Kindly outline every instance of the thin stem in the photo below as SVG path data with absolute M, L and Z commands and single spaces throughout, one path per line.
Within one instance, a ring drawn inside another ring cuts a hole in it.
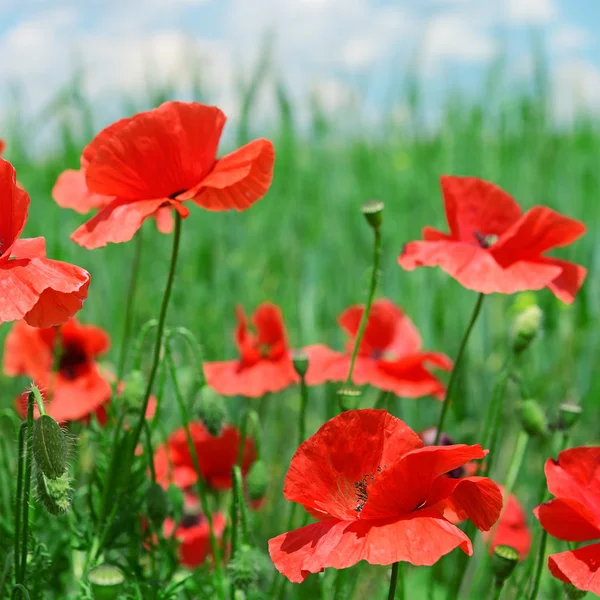
M 458 374 L 470 334 L 480 313 L 484 297 L 484 293 L 480 293 L 474 308 L 473 312 L 466 330 L 461 341 L 454 366 L 451 374 L 437 427 L 435 439 L 433 445 L 438 445 L 442 433 L 449 408 L 452 400 L 452 396 L 458 380 Z
M 34 417 L 35 394 L 31 392 L 28 397 L 27 428 L 25 442 L 25 471 L 22 498 L 22 529 L 21 548 L 20 571 L 18 577 L 17 583 L 24 584 L 26 575 L 28 546 L 29 522 L 29 501 L 31 486 L 32 463 L 31 450 L 31 440 Z
M 405 599 L 403 566 L 399 562 L 395 562 L 392 566 L 388 596 L 388 600 L 394 600 L 396 597 L 396 593 L 398 590 L 398 600 L 403 600 Z
M 547 539 L 547 531 L 543 530 L 541 535 L 540 544 L 536 558 L 536 564 L 534 577 L 533 581 L 534 581 L 532 590 L 529 596 L 529 600 L 535 600 L 538 595 L 541 583 L 541 578 L 545 559 Z
M 241 537 L 241 544 L 248 544 L 249 538 L 249 531 L 247 513 L 246 507 L 244 499 L 241 468 L 236 464 L 233 468 L 233 476 L 234 492 L 236 497 L 237 505 L 239 509 Z
M 498 584 L 496 581 L 493 587 L 492 600 L 499 600 L 501 596 L 503 589 L 503 584 Z
M 14 549 L 13 547 L 14 569 L 15 577 L 18 581 L 20 570 L 20 550 L 22 506 L 24 464 L 26 460 L 26 456 L 25 441 L 27 429 L 27 422 L 23 422 L 20 426 L 18 440 L 18 454 L 17 483 L 15 509 Z
M 197 476 L 196 486 L 202 509 L 209 528 L 209 534 L 211 546 L 214 558 L 214 569 L 219 597 L 224 600 L 225 596 L 219 546 L 214 533 L 213 521 L 207 493 L 202 476 L 199 459 L 190 430 L 189 416 L 181 390 L 179 385 L 175 365 L 168 344 L 165 349 L 165 360 L 170 374 L 186 437 L 188 447 Z
M 529 439 L 529 434 L 524 430 L 520 430 L 516 447 L 512 455 L 511 460 L 505 482 L 504 490 L 505 506 L 508 501 L 512 492 L 525 455 L 527 446 Z
M 133 322 L 134 301 L 136 292 L 141 254 L 142 246 L 142 229 L 135 235 L 134 252 L 130 275 L 124 316 L 123 329 L 117 373 L 117 385 L 122 379 L 124 374 L 128 348 Z
M 347 385 L 351 383 L 352 375 L 360 344 L 366 328 L 371 307 L 374 297 L 379 277 L 379 269 L 382 251 L 382 238 L 380 228 L 374 228 L 373 270 L 372 271 L 369 292 L 367 298 L 367 302 L 364 309 L 355 341 L 352 353 L 348 375 L 345 384 Z
M 139 415 L 139 418 L 134 430 L 132 448 L 133 452 L 139 441 L 144 426 L 146 413 L 154 382 L 159 367 L 167 311 L 173 286 L 181 235 L 181 217 L 179 213 L 175 211 L 175 228 L 170 266 L 166 286 L 160 311 L 157 329 L 153 361 L 144 398 Z
M 42 415 L 46 414 L 43 398 L 40 391 L 36 386 L 32 387 L 31 392 L 34 396 L 38 409 L 40 415 Z
M 242 415 L 240 426 L 240 437 L 237 456 L 236 459 L 236 464 L 241 466 L 244 460 L 246 444 L 248 432 L 249 411 L 247 408 Z
M 302 376 L 300 383 L 300 396 L 301 398 L 299 415 L 298 420 L 298 446 L 303 443 L 306 437 L 306 415 L 308 403 L 308 388 L 306 384 L 305 376 Z

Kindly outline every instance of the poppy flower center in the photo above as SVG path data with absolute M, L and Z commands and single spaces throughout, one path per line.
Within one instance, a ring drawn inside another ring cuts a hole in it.
M 59 362 L 59 373 L 68 380 L 72 380 L 77 378 L 81 371 L 81 368 L 85 366 L 87 362 L 87 356 L 83 349 L 77 345 L 67 345 L 63 347 Z
M 476 230 L 473 234 L 478 243 L 480 247 L 485 249 L 489 248 L 495 244 L 498 240 L 498 236 L 494 234 L 485 235 L 480 232 Z
M 185 189 L 182 189 L 173 193 L 169 196 L 169 199 L 176 199 L 178 195 L 179 195 L 186 191 Z
M 381 473 L 386 467 L 384 464 L 384 467 L 378 466 L 375 474 L 373 473 L 367 473 L 358 481 L 354 482 L 356 506 L 355 509 L 359 515 L 368 499 L 368 486 L 374 482 L 377 474 Z

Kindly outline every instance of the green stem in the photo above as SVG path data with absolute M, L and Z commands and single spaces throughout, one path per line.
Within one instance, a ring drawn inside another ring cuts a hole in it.
M 513 453 L 506 478 L 504 488 L 505 506 L 508 501 L 513 490 L 525 455 L 529 439 L 529 435 L 525 430 L 521 430 L 518 437 L 516 447 Z
M 449 408 L 452 400 L 452 396 L 458 380 L 458 374 L 470 334 L 480 313 L 484 297 L 484 293 L 480 293 L 474 308 L 473 312 L 466 330 L 461 341 L 454 366 L 451 374 L 436 431 L 436 436 L 433 444 L 434 446 L 438 444 L 442 433 Z
M 540 543 L 536 559 L 536 564 L 532 590 L 529 596 L 529 600 L 535 600 L 538 595 L 541 583 L 541 578 L 545 559 L 547 539 L 547 531 L 543 529 L 541 536 Z
M 31 440 L 34 417 L 35 394 L 31 392 L 28 398 L 27 429 L 25 440 L 25 469 L 23 490 L 22 497 L 22 525 L 21 548 L 20 570 L 16 584 L 24 584 L 26 575 L 28 546 L 29 522 L 29 501 L 31 486 L 32 463 L 31 448 Z
M 197 476 L 196 486 L 202 509 L 209 528 L 209 534 L 211 546 L 214 558 L 214 570 L 219 597 L 224 600 L 225 596 L 219 546 L 214 533 L 213 521 L 208 498 L 207 492 L 202 475 L 198 456 L 190 430 L 189 416 L 179 384 L 175 366 L 168 344 L 165 350 L 165 358 L 170 374 L 186 437 L 188 448 Z
M 241 418 L 240 429 L 240 437 L 237 456 L 236 460 L 236 464 L 241 466 L 243 464 L 245 453 L 246 443 L 248 432 L 249 411 L 247 408 L 243 413 Z
M 42 415 L 46 414 L 43 398 L 40 391 L 36 386 L 32 387 L 31 393 L 33 393 L 38 409 L 40 415 Z
M 239 510 L 240 520 L 241 540 L 241 544 L 244 545 L 248 544 L 249 540 L 249 530 L 246 506 L 244 498 L 241 469 L 237 464 L 233 468 L 233 479 L 234 491 L 236 498 L 236 502 Z
M 140 229 L 135 237 L 135 241 L 134 252 L 127 294 L 126 306 L 124 316 L 123 329 L 117 373 L 117 384 L 122 380 L 124 373 L 128 347 L 133 321 L 134 302 L 138 280 L 139 267 L 140 263 L 142 246 L 142 229 Z
M 303 375 L 300 382 L 300 394 L 301 398 L 299 415 L 298 420 L 298 447 L 305 441 L 306 435 L 306 417 L 308 402 L 308 389 L 305 378 Z
M 350 385 L 355 364 L 362 338 L 366 328 L 371 307 L 374 297 L 379 277 L 379 269 L 382 251 L 382 238 L 380 228 L 374 228 L 374 241 L 373 264 L 373 268 L 371 276 L 369 292 L 367 297 L 367 301 L 362 316 L 352 352 L 349 370 L 345 385 Z
M 492 600 L 499 600 L 501 596 L 503 589 L 503 584 L 498 584 L 496 581 L 493 586 Z
M 23 422 L 20 426 L 18 440 L 18 455 L 17 478 L 17 483 L 15 509 L 14 549 L 13 547 L 14 569 L 15 576 L 17 583 L 20 571 L 20 541 L 23 494 L 23 482 L 24 464 L 27 458 L 25 444 L 26 433 L 28 427 L 27 422 Z
M 395 562 L 392 566 L 388 596 L 388 600 L 395 600 L 398 591 L 398 600 L 405 600 L 404 580 L 403 565 L 399 562 Z
M 132 447 L 134 452 L 139 440 L 144 426 L 146 413 L 154 382 L 159 367 L 167 311 L 173 286 L 181 236 L 181 217 L 179 213 L 175 211 L 175 228 L 170 266 L 166 286 L 160 311 L 157 329 L 153 361 L 144 398 L 139 415 L 139 418 L 134 430 Z

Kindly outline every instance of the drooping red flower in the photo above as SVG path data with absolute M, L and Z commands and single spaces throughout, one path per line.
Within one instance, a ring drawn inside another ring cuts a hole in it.
M 534 513 L 542 526 L 550 535 L 561 540 L 576 542 L 592 541 L 600 538 L 600 447 L 577 447 L 560 452 L 557 462 L 549 458 L 544 467 L 549 491 L 555 498 L 535 508 Z M 580 548 L 552 555 L 548 559 L 548 566 L 553 576 L 580 589 L 600 595 L 600 542 Z
M 210 487 L 217 489 L 230 489 L 232 485 L 231 471 L 237 461 L 241 438 L 239 430 L 232 426 L 225 426 L 219 436 L 212 436 L 202 422 L 192 422 L 189 426 L 200 465 L 202 476 Z M 155 452 L 154 460 L 157 482 L 166 488 L 172 483 L 183 489 L 188 488 L 197 482 L 197 476 L 188 446 L 184 427 L 173 432 L 165 445 L 159 447 Z M 251 438 L 246 438 L 241 468 L 244 475 L 256 458 L 256 452 L 254 442 Z
M 85 270 L 67 263 L 46 259 L 45 238 L 19 239 L 26 223 L 30 201 L 28 194 L 16 183 L 16 173 L 11 164 L 0 158 L 0 288 L 3 292 L 0 296 L 0 323 L 23 319 L 33 327 L 48 327 L 60 325 L 80 310 L 87 296 L 90 276 Z
M 3 368 L 5 374 L 11 376 L 25 375 L 33 380 L 43 392 L 47 401 L 46 412 L 59 422 L 74 421 L 87 418 L 111 398 L 111 385 L 102 374 L 96 361 L 96 357 L 106 352 L 110 344 L 110 338 L 104 330 L 92 325 L 81 325 L 75 318 L 71 318 L 68 322 L 58 328 L 37 329 L 21 321 L 16 323 L 7 336 L 4 349 Z M 56 343 L 59 349 L 57 372 L 53 375 L 54 354 Z M 26 398 L 22 396 L 17 407 L 22 414 L 26 408 Z
M 421 351 L 422 342 L 418 331 L 410 319 L 389 299 L 381 299 L 373 302 L 354 368 L 352 380 L 355 385 L 369 384 L 383 390 L 393 392 L 396 396 L 413 398 L 431 395 L 443 401 L 445 393 L 444 385 L 427 368 L 432 366 L 445 370 L 452 369 L 452 361 L 443 353 Z M 337 352 L 323 345 L 310 346 L 304 350 L 309 357 L 309 366 L 306 378 L 308 385 L 319 385 L 327 381 L 345 381 L 349 370 L 352 352 L 364 309 L 362 305 L 355 305 L 345 310 L 338 318 L 339 325 L 349 335 L 346 352 Z
M 189 200 L 210 211 L 244 210 L 265 195 L 271 183 L 273 173 L 274 151 L 272 143 L 264 139 L 255 140 L 230 154 L 216 160 L 217 148 L 226 116 L 217 108 L 194 102 L 166 102 L 158 108 L 118 121 L 99 133 L 84 151 L 85 187 L 88 193 L 112 198 L 111 202 L 102 208 L 98 214 L 74 232 L 72 239 L 81 246 L 92 249 L 104 246 L 110 242 L 117 243 L 129 241 L 145 220 L 162 208 L 175 209 L 183 219 L 189 215 L 189 209 L 182 203 Z M 86 202 L 98 203 L 98 198 L 94 196 Z M 83 205 L 64 200 L 72 205 Z M 74 197 L 81 197 L 79 191 Z
M 585 233 L 586 228 L 583 223 L 564 216 L 544 206 L 535 206 L 524 214 L 511 196 L 494 184 L 472 177 L 441 176 L 441 186 L 450 233 L 446 234 L 430 227 L 423 228 L 423 241 L 408 242 L 399 258 L 399 264 L 409 271 L 421 266 L 439 266 L 466 288 L 487 294 L 493 292 L 508 294 L 528 290 L 538 290 L 546 287 L 563 302 L 572 303 L 587 274 L 585 267 L 544 255 L 548 250 L 571 244 Z
M 243 308 L 239 306 L 235 308 L 238 324 L 235 334 L 235 340 L 239 355 L 237 360 L 217 362 L 204 362 L 204 372 L 208 386 L 224 396 L 239 395 L 250 397 L 259 397 L 269 392 L 276 393 L 300 381 L 294 368 L 289 349 L 285 327 L 281 310 L 275 305 L 267 302 L 260 305 L 252 316 L 251 321 L 256 333 L 250 331 Z
M 511 494 L 509 498 L 504 501 L 504 505 L 499 520 L 489 533 L 484 534 L 484 539 L 487 539 L 490 553 L 492 553 L 497 546 L 504 545 L 514 548 L 519 554 L 520 559 L 524 560 L 527 556 L 531 547 L 532 537 L 530 529 L 527 523 L 526 516 L 524 511 L 515 495 Z M 501 491 L 504 495 L 504 489 L 500 486 Z
M 417 565 L 430 565 L 458 546 L 471 556 L 472 546 L 468 536 L 442 516 L 447 507 L 466 513 L 480 530 L 489 530 L 498 518 L 502 504 L 501 492 L 496 485 L 486 477 L 449 478 L 445 474 L 476 458 L 483 458 L 486 453 L 479 445 L 426 446 L 406 424 L 385 411 L 367 409 L 344 412 L 323 425 L 317 433 L 301 444 L 293 458 L 285 480 L 284 495 L 288 500 L 300 503 L 318 522 L 269 540 L 269 552 L 278 571 L 294 582 L 302 582 L 309 573 L 319 572 L 328 567 L 339 569 L 352 566 L 361 560 L 381 565 L 404 561 Z

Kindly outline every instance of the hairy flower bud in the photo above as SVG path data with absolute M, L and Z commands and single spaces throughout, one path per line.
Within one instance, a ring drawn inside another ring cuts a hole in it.
M 42 414 L 35 422 L 33 426 L 32 443 L 33 455 L 36 467 L 49 479 L 56 479 L 60 477 L 65 473 L 67 465 L 68 449 L 67 438 L 59 425 L 53 418 L 46 414 Z
M 123 590 L 125 579 L 124 573 L 118 567 L 107 564 L 102 564 L 89 571 L 87 575 L 87 579 L 91 587 L 94 600 L 116 600 Z
M 41 470 L 36 469 L 36 485 L 37 499 L 51 515 L 59 516 L 68 512 L 71 506 L 71 492 L 70 479 L 65 472 L 61 477 L 53 479 L 47 478 Z
M 512 346 L 513 350 L 516 354 L 520 354 L 530 345 L 540 332 L 543 318 L 543 311 L 536 305 L 531 305 L 518 313 L 514 320 L 512 330 Z
M 303 350 L 297 350 L 292 353 L 292 360 L 294 368 L 296 372 L 300 377 L 304 377 L 308 369 L 309 364 L 309 360 L 308 356 Z
M 506 545 L 499 545 L 494 550 L 491 561 L 491 569 L 495 577 L 496 585 L 501 587 L 504 583 L 512 574 L 519 560 L 519 555 L 516 549 Z
M 151 483 L 146 495 L 146 507 L 147 515 L 151 522 L 158 524 L 162 523 L 169 514 L 169 499 L 166 493 L 160 485 L 156 483 Z
M 265 462 L 260 459 L 252 464 L 246 478 L 247 491 L 248 497 L 251 502 L 256 502 L 263 499 L 265 496 L 267 491 L 269 480 L 268 468 Z
M 209 388 L 203 388 L 196 410 L 198 417 L 205 425 L 209 433 L 213 436 L 219 436 L 224 425 L 228 419 L 227 409 L 224 400 L 215 392 Z
M 520 406 L 520 416 L 523 429 L 532 437 L 543 437 L 547 436 L 549 430 L 547 418 L 545 413 L 537 401 L 533 399 L 527 399 L 522 402 Z
M 230 561 L 227 567 L 234 586 L 238 589 L 246 591 L 258 583 L 265 571 L 266 564 L 264 555 L 257 549 L 245 544 L 240 546 L 233 557 Z
M 374 200 L 369 200 L 362 205 L 361 210 L 367 221 L 373 229 L 378 230 L 382 223 L 384 204 L 382 201 Z

